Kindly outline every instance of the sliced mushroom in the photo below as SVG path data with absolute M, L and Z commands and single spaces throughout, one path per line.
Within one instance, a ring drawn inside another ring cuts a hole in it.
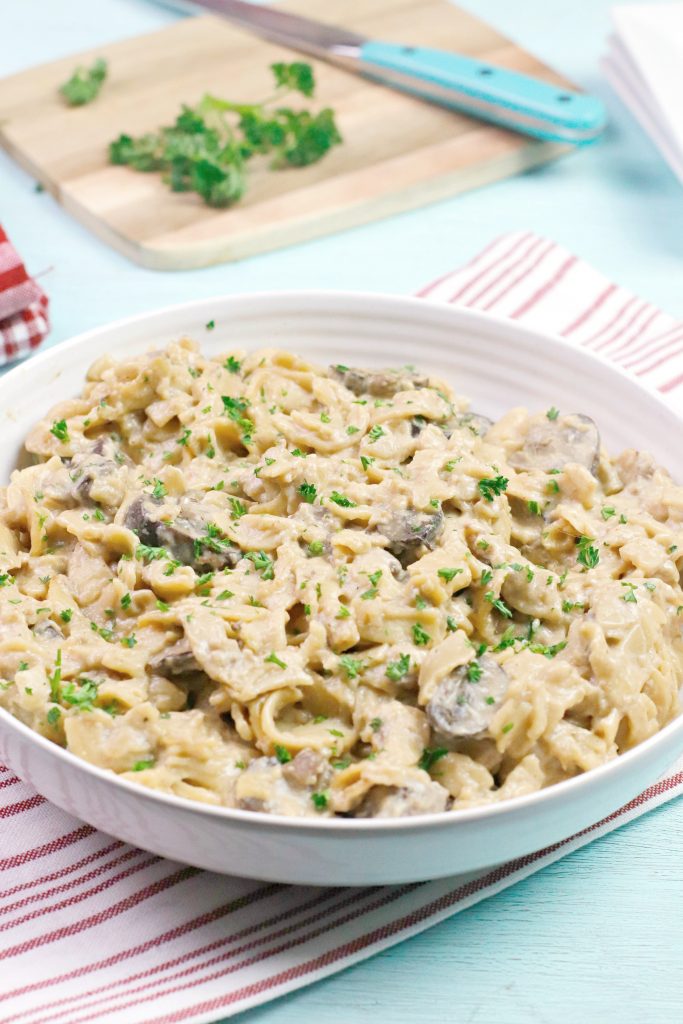
M 345 367 L 338 365 L 330 367 L 331 373 L 356 395 L 368 394 L 377 397 L 390 397 L 398 392 L 412 389 L 429 387 L 429 378 L 407 369 L 385 369 L 377 370 Z
M 446 789 L 434 781 L 422 782 L 411 781 L 407 785 L 399 787 L 387 786 L 374 786 L 355 811 L 353 816 L 363 818 L 386 817 L 401 817 L 432 813 L 439 813 L 446 810 L 449 794 Z
M 302 767 L 301 778 L 288 778 L 284 768 L 291 768 L 301 755 L 297 756 L 291 763 L 283 766 L 276 757 L 262 757 L 252 760 L 236 781 L 235 788 L 236 804 L 240 809 L 293 816 L 314 816 L 330 812 L 316 806 L 312 798 L 313 794 L 323 788 L 321 777 L 318 790 L 315 785 L 301 780 L 308 775 L 311 768 Z M 299 765 L 293 772 L 296 777 L 299 773 Z M 301 754 L 314 752 L 305 750 Z M 324 778 L 329 779 L 329 772 Z
M 89 450 L 77 453 L 69 462 L 69 471 L 75 496 L 80 501 L 91 500 L 93 485 L 104 477 L 111 477 L 119 470 L 121 465 L 125 460 L 112 440 L 105 435 L 101 435 L 93 444 Z
M 476 436 L 484 437 L 493 424 L 494 421 L 484 415 L 473 412 L 468 412 L 456 416 L 456 426 L 461 429 L 467 429 Z M 452 430 L 448 435 L 451 436 Z
M 471 662 L 458 668 L 439 684 L 426 708 L 427 716 L 434 728 L 444 735 L 452 738 L 477 737 L 485 734 L 508 689 L 509 679 L 503 668 L 490 656 L 485 654 L 475 662 Z
M 64 635 L 59 626 L 48 619 L 45 619 L 36 623 L 32 628 L 33 635 L 37 638 L 49 641 L 59 639 L 63 639 Z
M 154 673 L 168 677 L 179 677 L 202 671 L 201 667 L 197 661 L 187 639 L 183 638 L 150 659 L 149 666 Z
M 234 567 L 242 556 L 240 550 L 232 546 L 230 541 L 221 536 L 209 537 L 208 531 L 211 524 L 209 516 L 193 499 L 185 497 L 180 502 L 180 514 L 174 518 L 170 518 L 168 505 L 147 495 L 141 495 L 132 502 L 126 513 L 125 526 L 137 533 L 142 544 L 165 548 L 174 559 L 199 571 L 220 570 L 227 567 Z
M 553 469 L 562 469 L 567 463 L 577 463 L 590 470 L 594 474 L 598 471 L 600 438 L 597 426 L 591 418 L 583 414 L 576 413 L 558 417 L 552 420 L 544 416 L 535 420 L 526 434 L 524 447 L 511 455 L 508 461 L 515 468 L 524 470 L 535 469 L 547 472 Z
M 295 756 L 292 761 L 284 765 L 282 771 L 283 776 L 290 784 L 301 787 L 307 787 L 313 790 L 323 790 L 329 781 L 330 769 L 326 759 L 317 751 L 310 749 L 304 749 Z
M 414 509 L 408 509 L 393 516 L 388 522 L 381 525 L 378 530 L 388 539 L 387 550 L 397 557 L 404 566 L 416 560 L 423 548 L 432 549 L 444 526 L 445 518 L 442 510 L 432 513 L 421 512 Z
M 410 427 L 411 437 L 418 437 L 427 425 L 428 427 L 429 421 L 423 415 L 414 415 L 410 421 Z

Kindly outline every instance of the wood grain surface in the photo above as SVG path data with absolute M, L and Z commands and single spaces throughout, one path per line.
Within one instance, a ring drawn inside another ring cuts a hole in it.
M 194 104 L 206 92 L 249 103 L 271 92 L 269 63 L 292 58 L 292 52 L 262 41 L 213 16 L 186 19 L 155 33 L 135 37 L 39 67 L 0 81 L 0 142 L 71 214 L 134 261 L 155 269 L 187 269 L 235 259 L 298 242 L 429 203 L 516 173 L 565 152 L 566 146 L 535 141 L 471 119 L 370 82 L 339 68 L 316 61 L 317 103 L 334 108 L 344 141 L 320 162 L 307 168 L 268 171 L 266 160 L 251 161 L 249 190 L 239 204 L 227 210 L 209 209 L 195 193 L 172 193 L 157 174 L 143 174 L 107 164 L 107 144 L 122 132 L 135 136 L 172 122 L 182 103 Z M 345 24 L 369 36 L 452 49 L 566 85 L 566 81 L 485 23 L 443 0 L 300 0 L 289 7 L 333 23 Z M 80 108 L 68 108 L 56 91 L 78 63 L 89 63 L 98 55 L 109 61 L 109 77 L 97 101 Z

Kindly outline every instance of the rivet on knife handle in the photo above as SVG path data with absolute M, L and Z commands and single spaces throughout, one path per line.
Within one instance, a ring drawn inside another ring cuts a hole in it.
M 598 137 L 604 128 L 606 118 L 603 104 L 595 98 L 481 61 L 445 51 L 368 41 L 360 48 L 360 71 L 374 78 L 460 111 L 542 139 L 579 143 L 585 143 Z

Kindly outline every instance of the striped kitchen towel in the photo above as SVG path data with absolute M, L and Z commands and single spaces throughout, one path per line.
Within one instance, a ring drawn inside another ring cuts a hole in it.
M 16 250 L 0 225 L 0 366 L 30 354 L 41 342 L 49 331 L 48 298 L 33 278 L 29 276 Z
M 103 834 L 57 810 L 17 778 L 9 768 L 0 766 L 0 819 L 3 829 L 0 859 L 0 1022 L 23 1024 L 168 1024 L 216 1021 L 333 973 L 388 947 L 501 890 L 568 853 L 683 792 L 683 758 L 668 774 L 623 808 L 573 837 L 488 871 L 426 883 L 363 889 L 319 889 L 268 884 L 211 874 L 158 858 Z M 463 268 L 424 288 L 422 296 L 493 310 L 610 355 L 674 400 L 683 376 L 683 326 L 615 286 L 561 248 L 527 233 L 500 238 Z

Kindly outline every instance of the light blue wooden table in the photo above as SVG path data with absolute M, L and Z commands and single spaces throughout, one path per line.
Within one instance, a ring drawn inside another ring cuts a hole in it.
M 525 228 L 553 237 L 601 268 L 606 274 L 683 318 L 683 192 L 647 141 L 599 80 L 598 57 L 608 29 L 608 0 L 462 0 L 470 7 L 585 87 L 602 95 L 611 110 L 611 127 L 605 143 L 539 171 L 412 213 L 310 244 L 220 268 L 164 276 L 135 267 L 90 236 L 46 195 L 34 194 L 32 181 L 0 154 L 0 218 L 34 273 L 52 266 L 44 282 L 52 298 L 53 344 L 79 331 L 120 316 L 189 298 L 270 288 L 331 287 L 407 293 L 470 256 L 497 233 Z M 665 807 L 572 855 L 504 893 L 340 975 L 241 1016 L 241 1024 L 376 1024 L 429 1021 L 457 1024 L 673 1024 L 683 1020 L 683 802 Z M 163 25 L 174 16 L 139 0 L 6 0 L 1 4 L 0 74 Z

